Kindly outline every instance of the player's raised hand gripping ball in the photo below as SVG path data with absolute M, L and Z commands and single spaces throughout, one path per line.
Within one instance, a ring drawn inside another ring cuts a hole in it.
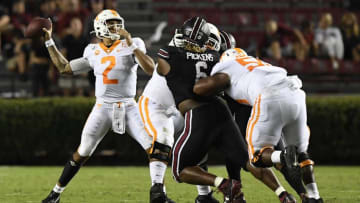
M 37 18 L 32 19 L 28 26 L 26 27 L 25 34 L 24 32 L 25 37 L 30 38 L 35 38 L 39 37 L 44 36 L 44 33 L 43 28 L 50 29 L 51 27 L 51 21 L 48 19 L 39 17 L 35 17 Z

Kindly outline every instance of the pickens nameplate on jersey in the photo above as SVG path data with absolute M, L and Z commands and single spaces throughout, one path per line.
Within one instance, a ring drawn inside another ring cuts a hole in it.
M 161 58 L 167 61 L 171 67 L 170 72 L 166 76 L 167 83 L 172 93 L 173 93 L 176 105 L 177 105 L 182 101 L 186 99 L 195 99 L 201 101 L 205 101 L 210 99 L 210 97 L 204 97 L 197 95 L 193 92 L 193 87 L 196 81 L 197 81 L 201 78 L 209 76 L 211 72 L 212 68 L 219 60 L 219 55 L 216 51 L 208 50 L 203 53 L 198 53 L 185 50 L 184 49 L 170 46 L 165 46 L 159 50 L 158 55 Z

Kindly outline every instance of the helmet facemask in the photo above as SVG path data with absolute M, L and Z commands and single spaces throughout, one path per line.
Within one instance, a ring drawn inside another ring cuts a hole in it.
M 120 30 L 125 28 L 124 23 L 124 19 L 114 10 L 104 10 L 98 14 L 94 21 L 94 30 L 98 38 L 101 39 L 108 38 L 106 39 L 116 40 L 120 39 L 120 35 L 118 34 Z
M 221 50 L 220 49 L 221 40 L 219 31 L 217 28 L 217 27 L 210 23 L 207 23 L 209 27 L 210 31 L 210 34 L 206 43 L 205 43 L 207 47 L 213 50 L 217 51 Z
M 116 19 L 110 19 L 106 21 L 106 26 L 108 35 L 111 40 L 116 40 L 120 39 L 120 35 L 118 34 L 121 29 L 124 29 L 124 25 L 122 20 Z

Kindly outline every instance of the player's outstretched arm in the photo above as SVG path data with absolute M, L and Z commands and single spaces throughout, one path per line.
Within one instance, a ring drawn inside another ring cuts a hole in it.
M 140 66 L 148 75 L 152 75 L 153 72 L 155 67 L 155 64 L 152 58 L 146 54 L 138 48 L 136 48 L 136 46 L 133 42 L 131 36 L 131 34 L 124 29 L 120 29 L 119 34 L 124 37 L 129 47 L 134 47 L 134 51 L 133 52 Z
M 52 38 L 52 22 L 51 25 L 50 29 L 43 28 L 43 30 L 45 34 L 45 46 L 46 46 L 49 53 L 52 61 L 58 70 L 61 74 L 65 74 L 72 75 L 73 73 L 70 67 L 69 61 L 65 58 L 57 48 Z
M 212 76 L 204 78 L 202 78 L 194 85 L 193 90 L 194 93 L 203 96 L 209 96 L 214 95 L 220 92 L 226 88 L 230 83 L 230 79 L 228 75 L 223 73 L 217 73 Z

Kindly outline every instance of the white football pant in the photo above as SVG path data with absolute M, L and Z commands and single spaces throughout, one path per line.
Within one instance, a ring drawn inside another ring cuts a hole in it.
M 162 105 L 158 104 L 147 97 L 141 96 L 138 102 L 140 114 L 145 127 L 146 132 L 152 137 L 153 143 L 156 142 L 172 147 L 174 140 L 174 122 L 172 116 L 178 115 L 178 111 L 174 108 L 168 108 Z
M 255 152 L 262 149 L 263 147 L 276 146 L 280 139 L 282 132 L 285 143 L 285 147 L 289 145 L 293 145 L 297 146 L 298 152 L 306 152 L 308 147 L 310 133 L 307 124 L 307 116 L 305 96 L 305 92 L 300 89 L 295 90 L 288 87 L 285 87 L 278 91 L 274 91 L 260 95 L 256 100 L 247 126 L 246 135 L 250 159 L 252 159 Z
M 82 132 L 81 141 L 80 145 L 78 149 L 80 156 L 91 156 L 95 150 L 97 146 L 112 126 L 113 116 L 113 103 L 109 103 L 97 102 L 94 106 L 86 122 Z M 130 99 L 123 103 L 126 107 L 126 113 L 125 117 L 126 125 L 126 132 L 140 144 L 145 150 L 151 148 L 152 138 L 148 136 L 144 128 L 144 126 L 140 117 L 138 108 L 137 104 L 134 99 Z

